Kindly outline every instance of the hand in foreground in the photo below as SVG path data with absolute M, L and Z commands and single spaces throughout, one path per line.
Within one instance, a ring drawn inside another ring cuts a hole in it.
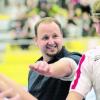
M 0 100 L 21 100 L 20 95 L 16 93 L 17 94 L 12 93 L 14 92 L 13 89 L 9 89 L 1 91 L 0 92 Z
M 50 68 L 50 64 L 49 64 L 45 61 L 39 61 L 34 64 L 32 64 L 29 66 L 31 69 L 31 70 L 35 71 L 41 74 L 42 75 L 50 76 L 51 75 Z

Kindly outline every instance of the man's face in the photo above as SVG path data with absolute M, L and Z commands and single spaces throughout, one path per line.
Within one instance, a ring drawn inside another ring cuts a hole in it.
M 100 19 L 96 18 L 93 19 L 94 25 L 95 29 L 96 27 L 96 32 L 100 34 Z
M 39 48 L 41 49 L 43 56 L 46 56 L 44 55 L 51 57 L 58 53 L 62 48 L 63 44 L 63 36 L 59 27 L 56 23 L 52 22 L 50 23 L 41 23 L 38 28 L 37 30 L 37 34 L 36 41 Z

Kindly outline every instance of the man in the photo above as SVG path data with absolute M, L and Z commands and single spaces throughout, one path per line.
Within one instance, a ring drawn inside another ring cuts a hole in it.
M 66 100 L 82 100 L 82 98 L 86 96 L 89 91 L 93 88 L 96 96 L 96 100 L 100 100 L 100 47 L 97 47 L 93 49 L 88 51 L 84 54 L 83 55 L 80 61 L 78 68 L 76 72 L 76 75 L 71 85 L 69 94 Z M 94 23 L 95 29 L 96 27 L 96 32 L 100 34 L 100 0 L 98 0 L 93 4 L 92 11 L 92 16 Z
M 3 95 L 3 97 L 7 97 L 7 96 L 11 95 L 11 99 L 13 97 L 12 94 L 13 93 L 14 93 L 14 97 L 17 93 L 22 99 L 20 100 L 36 100 L 36 98 L 40 100 L 65 100 L 69 90 L 70 84 L 73 78 L 75 70 L 79 61 L 81 54 L 74 52 L 69 52 L 64 48 L 63 43 L 63 35 L 61 27 L 58 21 L 57 21 L 53 18 L 49 17 L 45 17 L 47 18 L 44 18 L 37 23 L 35 27 L 35 40 L 37 45 L 41 51 L 42 55 L 43 55 L 35 64 L 31 64 L 30 66 L 29 79 L 29 83 L 28 87 L 29 93 L 28 93 L 24 91 L 15 83 L 10 80 L 6 77 L 2 75 L 0 75 L 1 76 L 0 79 L 1 80 L 6 84 L 6 89 L 5 91 L 1 90 L 4 92 L 10 89 L 7 87 L 11 87 L 15 92 L 9 93 L 9 91 L 7 95 Z
M 40 100 L 65 100 L 69 90 L 70 84 L 73 78 L 74 72 L 76 68 L 78 63 L 81 56 L 81 54 L 73 52 L 73 53 L 68 52 L 64 47 L 63 44 L 63 35 L 61 27 L 58 21 L 53 18 L 47 17 L 45 18 L 44 18 L 37 23 L 35 27 L 35 40 L 37 45 L 41 51 L 42 55 L 43 55 L 35 64 L 31 64 L 30 67 L 31 69 L 29 75 L 29 84 L 28 86 L 29 92 Z

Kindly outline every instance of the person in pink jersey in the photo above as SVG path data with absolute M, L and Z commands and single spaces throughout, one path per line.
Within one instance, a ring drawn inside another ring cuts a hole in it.
M 67 100 L 82 100 L 85 96 L 86 98 L 87 93 L 93 88 L 96 96 L 96 100 L 100 100 L 100 48 L 99 46 L 97 47 L 92 49 L 87 51 L 87 52 L 83 54 L 78 65 L 78 67 L 76 73 L 76 74 L 72 83 L 71 84 L 69 93 L 66 99 Z M 92 16 L 91 16 L 93 20 L 95 29 L 96 29 L 96 32 L 100 34 L 100 0 L 96 0 L 98 1 L 95 1 L 92 7 Z

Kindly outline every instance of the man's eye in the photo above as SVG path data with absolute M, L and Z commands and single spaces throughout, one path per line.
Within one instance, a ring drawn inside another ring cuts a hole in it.
M 41 39 L 45 40 L 48 40 L 49 38 L 50 37 L 46 36 Z
M 53 38 L 56 38 L 60 36 L 54 35 Z

